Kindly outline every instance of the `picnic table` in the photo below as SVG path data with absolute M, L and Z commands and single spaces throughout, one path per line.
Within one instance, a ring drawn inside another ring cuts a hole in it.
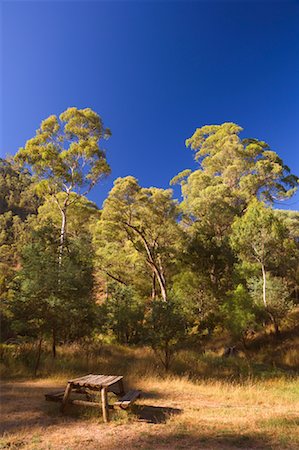
M 103 421 L 108 422 L 109 420 L 109 408 L 118 408 L 125 409 L 128 407 L 139 397 L 142 391 L 132 390 L 126 393 L 125 394 L 123 382 L 123 376 L 107 375 L 98 375 L 90 374 L 77 378 L 68 380 L 65 390 L 45 395 L 46 400 L 61 402 L 61 410 L 63 413 L 69 403 L 80 406 L 102 407 Z M 109 405 L 108 400 L 108 391 L 113 393 L 119 397 L 117 401 L 113 405 Z M 87 400 L 75 399 L 70 398 L 72 391 L 86 396 Z M 101 403 L 97 402 L 91 400 L 91 392 L 100 392 Z

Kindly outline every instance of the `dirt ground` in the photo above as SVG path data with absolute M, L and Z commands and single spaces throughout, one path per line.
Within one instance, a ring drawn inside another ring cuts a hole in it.
M 295 441 L 276 441 L 276 427 L 268 429 L 257 426 L 253 418 L 257 416 L 259 424 L 273 420 L 272 415 L 277 419 L 284 420 L 288 417 L 290 426 L 288 433 L 293 432 L 299 423 L 294 415 L 294 410 L 287 404 L 277 404 L 270 412 L 266 402 L 258 404 L 249 399 L 243 403 L 236 401 L 237 396 L 216 401 L 212 391 L 196 390 L 193 395 L 182 386 L 172 390 L 170 386 L 160 389 L 148 390 L 129 416 L 125 413 L 119 417 L 114 415 L 108 424 L 102 423 L 101 412 L 85 408 L 84 411 L 73 406 L 63 416 L 59 411 L 59 404 L 45 401 L 44 394 L 62 388 L 61 383 L 47 380 L 20 382 L 7 382 L 2 384 L 1 395 L 1 430 L 0 449 L 46 450 L 55 449 L 61 450 L 130 449 L 233 449 L 240 448 L 247 449 L 298 448 Z

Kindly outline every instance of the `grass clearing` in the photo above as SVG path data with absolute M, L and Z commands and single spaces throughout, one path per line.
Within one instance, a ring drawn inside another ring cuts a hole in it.
M 163 373 L 151 350 L 142 348 L 134 349 L 116 345 L 102 346 L 96 354 L 83 357 L 78 346 L 59 348 L 58 359 L 54 362 L 49 354 L 45 353 L 39 379 L 26 378 L 24 371 L 14 372 L 14 380 L 4 379 L 1 396 L 2 417 L 0 449 L 48 450 L 53 449 L 74 450 L 83 448 L 89 450 L 123 448 L 124 444 L 127 449 L 147 449 L 156 448 L 168 450 L 173 449 L 297 449 L 299 445 L 299 383 L 295 373 L 288 373 L 280 369 L 268 367 L 266 377 L 258 365 L 251 365 L 243 358 L 225 359 L 216 354 L 198 355 L 191 351 L 180 353 L 174 363 L 170 374 Z M 44 393 L 64 386 L 68 377 L 90 373 L 124 374 L 126 386 L 142 390 L 144 395 L 128 413 L 121 411 L 113 413 L 111 422 L 107 425 L 102 422 L 101 412 L 94 409 L 70 407 L 66 415 L 60 415 L 58 404 L 45 402 Z M 241 372 L 247 366 L 250 370 Z M 14 367 L 11 359 L 10 368 Z M 194 370 L 189 369 L 192 363 Z

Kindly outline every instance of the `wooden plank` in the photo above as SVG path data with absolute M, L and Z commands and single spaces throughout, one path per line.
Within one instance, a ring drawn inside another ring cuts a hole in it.
M 64 396 L 64 391 L 60 393 L 53 393 L 45 394 L 45 399 L 48 401 L 62 402 L 63 394 Z
M 100 389 L 102 386 L 106 386 L 106 387 L 114 384 L 123 379 L 123 376 L 109 375 L 100 375 L 90 374 L 81 377 L 69 380 L 69 382 L 73 384 L 74 386 L 85 387 L 85 386 L 96 387 Z
M 101 403 L 77 399 L 72 399 L 74 400 L 69 400 L 69 403 L 80 406 L 87 406 L 99 408 L 101 405 Z
M 105 375 L 99 375 L 95 376 L 95 377 L 93 381 L 93 385 L 99 388 L 101 388 L 106 381 L 107 379 L 108 381 L 109 376 Z
M 110 378 L 108 382 L 106 380 L 105 384 L 104 382 L 105 386 L 111 386 L 111 385 L 116 383 L 123 379 L 123 376 L 109 376 L 109 378 Z
M 127 408 L 141 396 L 141 391 L 137 390 L 132 390 L 128 392 L 123 396 L 123 397 L 116 402 L 115 402 L 113 406 L 115 407 L 119 407 L 123 409 L 125 409 Z
M 72 383 L 76 383 L 81 381 L 85 381 L 83 380 L 91 376 L 93 374 L 89 374 L 84 376 L 83 376 L 73 379 L 72 379 L 67 382 Z
M 79 379 L 72 383 L 76 386 L 85 387 L 83 386 L 88 386 L 92 385 L 92 380 L 94 379 L 94 375 L 90 374 L 91 375 L 88 375 Z
M 63 396 L 65 391 L 64 390 L 62 391 L 58 391 L 45 394 L 45 396 L 57 397 L 61 396 L 61 397 Z

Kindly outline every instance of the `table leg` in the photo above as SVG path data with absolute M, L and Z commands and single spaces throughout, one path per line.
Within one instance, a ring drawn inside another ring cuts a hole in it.
M 72 383 L 68 383 L 65 390 L 62 402 L 61 408 L 61 412 L 64 412 L 67 406 L 68 401 L 72 390 Z
M 104 386 L 101 390 L 101 398 L 102 408 L 103 420 L 105 423 L 109 421 L 109 409 L 107 392 L 107 388 L 105 387 Z

